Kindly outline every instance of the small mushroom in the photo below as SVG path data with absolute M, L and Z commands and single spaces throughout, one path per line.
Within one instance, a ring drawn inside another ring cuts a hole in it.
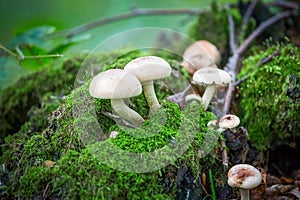
M 201 85 L 205 85 L 206 87 L 204 93 L 202 97 L 202 101 L 205 110 L 207 109 L 210 102 L 216 90 L 216 86 L 219 85 L 229 83 L 231 82 L 231 78 L 229 74 L 225 71 L 216 68 L 206 67 L 196 71 L 193 76 L 193 82 L 201 86 Z
M 109 138 L 116 138 L 119 133 L 116 131 L 112 131 L 109 136 Z
M 249 189 L 251 189 L 257 187 L 262 181 L 262 177 L 260 172 L 254 167 L 250 165 L 246 164 L 240 164 L 233 166 L 228 172 L 228 185 L 232 187 L 240 188 L 241 198 L 241 200 L 249 200 Z
M 186 49 L 183 55 L 184 60 L 182 61 L 181 66 L 182 66 L 187 70 L 191 77 L 192 75 L 199 69 L 206 67 L 210 67 L 217 68 L 216 64 L 220 63 L 221 57 L 220 53 L 217 48 L 217 47 L 208 41 L 204 40 L 200 40 L 195 42 L 188 47 Z
M 216 119 L 214 119 L 212 120 L 207 123 L 207 127 L 210 127 L 214 129 L 217 127 L 218 120 Z
M 193 94 L 188 94 L 185 98 L 185 102 L 189 103 L 192 102 L 200 102 L 201 104 L 201 97 L 199 95 Z
M 128 72 L 120 69 L 110 69 L 95 76 L 91 82 L 89 88 L 89 92 L 92 97 L 103 99 L 111 99 L 111 105 L 113 109 L 118 115 L 132 124 L 138 126 L 142 124 L 144 120 L 139 114 L 130 108 L 126 105 L 123 99 L 132 97 L 140 95 L 142 92 L 142 87 L 139 81 L 135 76 Z
M 124 68 L 124 70 L 129 72 L 136 76 L 138 78 L 142 85 L 145 97 L 149 105 L 151 111 L 159 110 L 160 106 L 160 105 L 157 99 L 154 89 L 153 80 L 160 79 L 168 77 L 171 73 L 171 68 L 168 62 L 167 62 L 163 59 L 159 57 L 153 56 L 147 56 L 143 57 L 140 57 L 133 60 L 128 63 Z
M 240 119 L 236 115 L 228 114 L 220 118 L 219 123 L 219 128 L 223 129 L 221 130 L 228 129 L 233 130 L 235 128 L 240 124 Z

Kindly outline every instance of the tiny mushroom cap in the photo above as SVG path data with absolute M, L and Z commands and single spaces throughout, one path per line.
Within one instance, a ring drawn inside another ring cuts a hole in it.
M 119 133 L 116 131 L 112 131 L 109 136 L 109 138 L 116 138 Z
M 206 85 L 206 88 L 202 98 L 202 102 L 205 110 L 207 109 L 210 102 L 216 90 L 216 85 L 226 84 L 231 82 L 231 77 L 226 71 L 215 68 L 207 67 L 198 70 L 194 73 L 193 77 L 193 81 L 195 84 L 202 85 Z
M 236 115 L 228 114 L 220 118 L 219 123 L 219 127 L 225 129 L 231 129 L 237 127 L 240 123 L 240 119 Z
M 92 80 L 89 87 L 89 92 L 92 97 L 103 99 L 111 99 L 111 105 L 114 111 L 126 120 L 127 120 L 134 125 L 137 126 L 141 125 L 145 120 L 136 112 L 130 108 L 124 103 L 123 99 L 132 97 L 140 95 L 142 92 L 142 87 L 139 81 L 135 76 L 130 73 L 120 69 L 110 69 L 95 76 Z
M 207 127 L 215 128 L 217 125 L 217 121 L 218 123 L 217 119 L 214 119 L 212 120 L 207 123 Z
M 160 79 L 168 77 L 171 73 L 171 67 L 168 62 L 161 58 L 156 56 L 143 56 L 145 57 L 140 57 L 133 60 L 128 63 L 123 69 L 131 73 L 137 77 L 142 84 L 143 89 L 144 91 L 145 97 L 150 107 L 150 111 L 154 111 L 160 108 L 160 105 L 155 94 L 153 82 L 153 80 Z
M 211 67 L 216 68 L 218 67 L 214 64 L 218 64 L 220 62 L 221 58 L 220 52 L 218 50 L 216 46 L 209 42 L 205 40 L 200 40 L 195 42 L 188 47 L 186 49 L 183 55 L 183 60 L 181 64 L 188 72 L 191 76 L 199 69 L 203 68 L 204 67 Z

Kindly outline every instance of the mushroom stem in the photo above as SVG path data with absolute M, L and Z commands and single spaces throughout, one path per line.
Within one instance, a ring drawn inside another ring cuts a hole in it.
M 204 108 L 206 111 L 211 100 L 212 99 L 214 94 L 216 90 L 216 85 L 212 84 L 213 85 L 207 85 L 204 93 L 202 98 L 202 102 L 204 106 Z
M 244 189 L 240 188 L 241 200 L 250 200 L 249 191 L 249 189 Z
M 147 101 L 150 108 L 150 112 L 152 112 L 158 110 L 161 106 L 158 101 L 155 93 L 153 81 L 151 80 L 152 81 L 147 81 L 143 83 L 142 84 L 143 89 L 146 100 Z
M 130 108 L 126 105 L 123 99 L 111 99 L 111 105 L 114 111 L 122 118 L 126 120 L 132 124 L 138 127 L 139 126 L 144 122 L 144 119 L 136 112 Z

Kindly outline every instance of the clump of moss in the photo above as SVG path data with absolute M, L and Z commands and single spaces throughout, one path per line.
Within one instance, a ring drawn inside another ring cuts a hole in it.
M 179 190 L 175 179 L 167 179 L 170 173 L 177 174 L 176 170 L 182 166 L 188 168 L 193 179 L 199 178 L 200 172 L 209 169 L 219 169 L 214 157 L 201 159 L 204 153 L 214 155 L 212 151 L 216 143 L 218 135 L 207 129 L 206 124 L 215 116 L 211 113 L 204 111 L 202 107 L 197 104 L 189 106 L 182 112 L 177 105 L 166 101 L 166 97 L 173 93 L 162 85 L 156 85 L 155 89 L 159 100 L 163 104 L 162 108 L 165 118 L 161 119 L 161 113 L 154 113 L 149 116 L 147 104 L 143 95 L 131 99 L 130 106 L 147 119 L 142 127 L 137 129 L 122 128 L 116 125 L 115 121 L 105 115 L 104 112 L 112 112 L 109 100 L 92 99 L 88 92 L 89 81 L 69 94 L 62 105 L 52 113 L 48 126 L 45 130 L 37 132 L 29 138 L 11 138 L 7 140 L 9 147 L 1 158 L 6 170 L 1 171 L 1 180 L 5 186 L 2 195 L 7 198 L 15 198 L 19 196 L 30 198 L 53 198 L 74 199 L 78 198 L 119 199 L 174 199 Z M 113 145 L 127 152 L 144 154 L 165 148 L 159 158 L 153 163 L 158 165 L 162 161 L 169 162 L 170 166 L 151 170 L 146 173 L 136 173 L 128 171 L 119 171 L 111 166 L 132 164 L 138 169 L 140 165 L 121 155 L 108 154 L 112 151 L 107 144 Z M 107 65 L 106 68 L 124 67 L 128 60 L 124 57 L 120 57 L 113 65 Z M 107 139 L 111 130 L 119 131 L 119 135 L 114 139 Z M 101 155 L 111 156 L 111 163 L 102 163 Z M 179 73 L 179 63 L 175 60 L 168 60 Z M 48 167 L 44 164 L 48 160 L 56 162 L 55 167 Z M 223 171 L 214 170 L 216 177 L 222 175 Z M 136 137 L 144 132 L 149 137 L 143 138 Z M 25 131 L 31 126 L 23 126 L 21 131 Z M 95 128 L 94 124 L 99 124 L 99 129 Z M 170 184 L 165 187 L 167 180 Z M 148 135 L 152 131 L 156 133 Z M 176 150 L 182 148 L 182 152 Z
M 58 66 L 48 67 L 27 76 L 20 78 L 17 83 L 1 91 L 0 106 L 0 110 L 1 114 L 0 119 L 0 143 L 3 143 L 3 138 L 8 135 L 17 132 L 21 126 L 28 118 L 27 112 L 34 106 L 41 107 L 40 102 L 42 102 L 44 95 L 60 97 L 59 96 L 68 94 L 71 90 L 72 86 L 74 82 L 76 73 L 80 66 L 80 61 L 83 58 L 77 58 L 69 59 L 62 65 L 58 64 Z M 51 111 L 57 107 L 54 106 Z
M 21 131 L 23 133 L 30 133 L 44 129 L 47 124 L 47 116 L 58 107 L 61 102 L 60 100 L 70 93 L 72 91 L 76 77 L 77 72 L 80 68 L 84 59 L 88 55 L 84 54 L 69 57 L 62 61 L 53 63 L 53 66 L 43 68 L 35 72 L 23 76 L 14 84 L 2 90 L 0 98 L 0 113 L 1 111 L 0 120 L 0 143 L 2 143 L 5 136 L 18 132 L 21 126 L 31 126 L 32 130 L 28 130 L 28 127 L 23 127 Z M 115 57 L 116 52 L 112 52 L 111 54 L 101 54 L 94 57 L 93 62 L 96 63 L 100 61 L 107 60 L 104 64 L 111 63 L 111 59 L 109 58 Z
M 278 145 L 278 141 L 294 146 L 295 144 L 295 137 L 300 137 L 300 126 L 299 122 L 300 118 L 300 91 L 300 49 L 290 44 L 281 44 L 268 46 L 261 51 L 252 52 L 254 54 L 243 61 L 243 67 L 240 76 L 249 75 L 249 78 L 240 85 L 240 96 L 239 115 L 242 119 L 242 123 L 247 127 L 251 141 L 260 150 L 264 150 L 271 147 L 271 145 Z M 280 53 L 262 66 L 256 66 L 259 61 L 268 57 L 277 50 Z

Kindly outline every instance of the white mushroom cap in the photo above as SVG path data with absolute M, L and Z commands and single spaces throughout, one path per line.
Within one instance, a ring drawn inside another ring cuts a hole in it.
M 140 57 L 130 61 L 124 68 L 124 70 L 128 71 L 137 77 L 142 83 L 144 82 L 167 77 L 171 74 L 171 68 L 168 62 L 163 59 L 159 57 L 153 56 L 143 56 L 145 57 Z
M 120 69 L 110 69 L 95 76 L 91 82 L 89 88 L 89 92 L 92 97 L 103 99 L 114 99 L 127 98 L 140 95 L 142 92 L 142 87 L 139 81 L 135 76 L 128 72 Z
M 217 85 L 222 84 L 229 83 L 231 82 L 231 78 L 229 74 L 226 71 L 215 68 L 207 67 L 206 67 L 196 71 L 193 76 L 193 81 L 201 85 Z
M 240 123 L 240 118 L 235 115 L 229 114 L 227 115 L 226 115 L 220 118 L 219 122 L 219 126 L 220 128 L 229 129 L 237 127 Z
M 240 164 L 233 166 L 228 172 L 228 185 L 232 187 L 235 187 L 245 189 L 251 189 L 256 187 L 261 184 L 262 178 L 261 173 L 254 167 L 250 165 L 246 164 Z

